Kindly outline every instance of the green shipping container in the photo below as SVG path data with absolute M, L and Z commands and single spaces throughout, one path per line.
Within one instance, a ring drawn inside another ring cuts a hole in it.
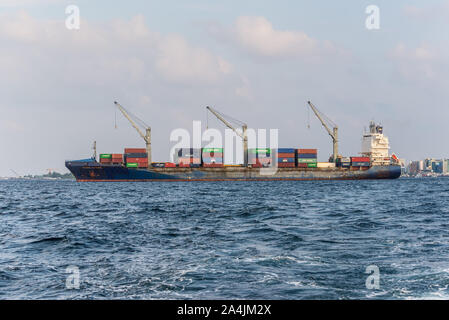
M 314 159 L 297 159 L 298 163 L 302 163 L 315 164 L 317 163 L 317 159 L 316 158 Z
M 100 159 L 112 159 L 112 154 L 100 154 Z
M 307 167 L 308 165 L 308 168 L 317 168 L 317 163 L 308 163 Z
M 249 153 L 255 154 L 262 153 L 269 154 L 271 153 L 271 149 L 269 148 L 259 148 L 257 149 L 249 149 Z
M 138 163 L 127 163 L 126 166 L 128 168 L 138 168 Z
M 223 148 L 204 148 L 201 150 L 205 153 L 209 153 L 214 152 L 215 154 L 215 152 L 219 153 L 223 153 Z

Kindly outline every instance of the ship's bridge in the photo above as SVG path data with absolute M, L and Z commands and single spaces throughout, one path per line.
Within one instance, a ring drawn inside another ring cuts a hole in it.
M 388 137 L 384 136 L 383 131 L 383 127 L 371 121 L 369 127 L 369 131 L 363 135 L 362 142 L 362 153 L 363 155 L 371 158 L 372 165 L 386 165 L 390 164 L 391 158 L 390 160 L 389 149 L 390 149 Z

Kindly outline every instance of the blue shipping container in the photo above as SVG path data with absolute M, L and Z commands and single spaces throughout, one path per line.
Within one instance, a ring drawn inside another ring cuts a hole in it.
M 277 149 L 277 152 L 280 153 L 295 153 L 296 151 L 296 149 L 292 148 L 281 148 Z
M 353 161 L 352 166 L 370 167 L 368 166 L 370 166 L 370 162 L 354 162 Z
M 298 154 L 298 158 L 303 159 L 315 159 L 317 158 L 317 154 Z

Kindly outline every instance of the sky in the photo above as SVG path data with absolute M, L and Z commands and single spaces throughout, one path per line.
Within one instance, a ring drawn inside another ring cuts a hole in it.
M 346 156 L 357 155 L 361 149 L 361 135 L 371 120 L 381 123 L 390 141 L 391 150 L 401 158 L 415 160 L 427 157 L 449 158 L 449 76 L 449 0 L 411 1 L 358 0 L 338 1 L 270 1 L 266 0 L 226 1 L 130 1 L 0 0 L 0 176 L 13 176 L 12 169 L 20 174 L 43 174 L 49 169 L 65 172 L 64 160 L 88 158 L 92 153 L 92 143 L 96 140 L 99 153 L 122 153 L 124 147 L 144 147 L 144 142 L 127 121 L 113 108 L 115 99 L 152 127 L 153 161 L 167 161 L 174 142 L 169 141 L 171 132 L 178 128 L 192 129 L 192 121 L 196 120 L 224 131 L 224 126 L 211 116 L 207 117 L 205 107 L 209 106 L 246 123 L 252 128 L 279 129 L 279 147 L 319 148 L 319 161 L 325 161 L 332 152 L 332 142 L 320 123 L 306 107 L 309 99 L 339 127 L 340 152 Z M 67 5 L 75 5 L 80 9 L 80 30 L 66 28 Z M 366 7 L 375 4 L 379 9 L 380 29 L 366 29 Z

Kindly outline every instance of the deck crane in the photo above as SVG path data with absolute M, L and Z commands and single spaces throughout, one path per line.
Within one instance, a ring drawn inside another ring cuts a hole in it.
M 148 167 L 152 167 L 151 152 L 151 127 L 149 126 L 143 121 L 137 117 L 127 110 L 116 101 L 114 101 L 114 103 L 124 116 L 131 124 L 141 137 L 142 137 L 146 144 L 146 149 L 148 156 Z M 137 123 L 142 127 L 145 128 L 145 135 L 139 127 Z
M 322 124 L 323 126 L 331 137 L 333 141 L 333 157 L 332 155 L 333 160 L 332 162 L 336 163 L 338 156 L 338 126 L 331 120 L 325 115 L 318 110 L 312 103 L 311 101 L 307 101 L 310 107 Z M 329 127 L 330 124 L 333 127 L 332 130 Z
M 248 145 L 247 128 L 247 124 L 244 123 L 240 121 L 227 116 L 208 106 L 205 108 L 213 114 L 229 128 L 233 130 L 238 136 L 242 138 L 243 142 L 244 160 L 244 166 L 247 167 L 248 165 Z M 240 132 L 233 126 L 228 122 L 232 121 L 242 126 L 242 132 Z M 229 121 L 226 120 L 226 117 Z

